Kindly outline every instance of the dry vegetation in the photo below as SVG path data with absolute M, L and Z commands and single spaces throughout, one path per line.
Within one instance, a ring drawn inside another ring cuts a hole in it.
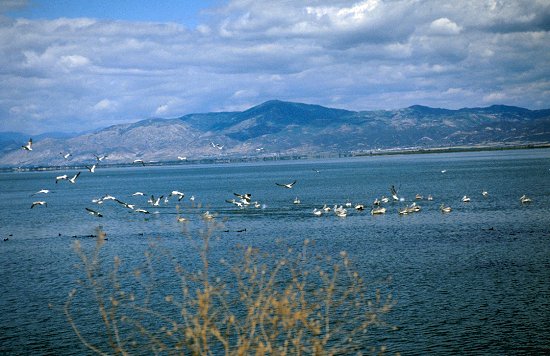
M 104 234 L 98 230 L 96 246 L 89 251 L 77 242 L 74 247 L 81 261 L 79 266 L 82 276 L 66 302 L 64 310 L 70 324 L 81 341 L 91 350 L 99 354 L 168 354 L 221 355 L 274 354 L 278 355 L 384 353 L 384 346 L 369 342 L 367 331 L 374 327 L 390 328 L 382 322 L 381 316 L 390 311 L 394 303 L 390 294 L 379 289 L 370 289 L 352 266 L 346 253 L 342 252 L 335 258 L 321 258 L 312 254 L 310 241 L 305 241 L 299 249 L 285 248 L 283 253 L 267 253 L 245 246 L 224 259 L 213 262 L 210 253 L 210 241 L 221 228 L 214 220 L 204 221 L 206 228 L 186 236 L 196 242 L 196 253 L 193 261 L 179 259 L 161 247 L 161 243 L 153 241 L 145 253 L 143 265 L 128 268 L 120 258 L 114 257 L 114 263 L 103 262 Z

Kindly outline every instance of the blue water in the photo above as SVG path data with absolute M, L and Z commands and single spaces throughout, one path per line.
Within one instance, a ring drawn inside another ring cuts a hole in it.
M 386 345 L 388 351 L 409 354 L 538 354 L 550 352 L 550 150 L 520 150 L 514 151 L 413 155 L 222 165 L 196 165 L 165 167 L 98 168 L 94 174 L 83 171 L 75 185 L 65 181 L 55 184 L 55 176 L 76 171 L 7 173 L 0 174 L 0 237 L 8 241 L 0 241 L 0 322 L 0 354 L 80 354 L 85 351 L 68 324 L 62 310 L 63 303 L 81 275 L 73 245 L 77 239 L 86 247 L 94 246 L 93 236 L 99 227 L 108 234 L 104 253 L 130 261 L 140 259 L 151 240 L 159 241 L 185 260 L 189 247 L 183 236 L 183 225 L 191 232 L 202 226 L 200 214 L 208 210 L 224 223 L 212 241 L 214 254 L 237 252 L 237 245 L 251 245 L 267 251 L 277 251 L 275 240 L 297 247 L 305 239 L 313 240 L 315 253 L 332 256 L 345 249 L 366 280 L 379 281 L 391 277 L 390 289 L 397 303 L 385 319 L 390 328 L 374 331 L 369 342 Z M 187 196 L 179 203 L 181 214 L 191 221 L 185 225 L 177 222 L 176 198 L 172 197 L 168 203 L 154 208 L 146 203 L 147 197 L 131 196 L 136 190 L 157 196 L 169 194 L 173 190 L 183 191 Z M 339 218 L 332 214 L 316 217 L 311 213 L 314 207 L 347 203 L 364 203 L 367 209 L 361 213 L 351 208 L 347 217 Z M 388 213 L 373 217 L 368 211 L 373 200 L 389 193 L 390 185 L 395 185 L 405 201 L 386 205 Z M 98 206 L 90 200 L 109 194 L 159 214 L 143 215 L 134 213 L 111 201 Z M 242 210 L 224 201 L 234 198 L 233 192 L 250 193 L 263 207 Z M 420 200 L 421 212 L 405 216 L 398 215 L 397 209 L 413 202 L 416 193 L 434 196 L 434 201 Z M 86 214 L 85 206 L 100 211 L 104 216 L 99 218 Z M 442 202 L 453 207 L 452 213 L 442 214 L 438 208 Z M 284 189 L 274 184 L 298 181 L 293 189 Z M 49 195 L 29 196 L 44 187 L 53 190 Z M 524 193 L 534 200 L 523 206 L 518 200 Z M 30 208 L 31 202 L 44 199 L 49 205 Z M 470 204 L 459 201 L 464 194 L 472 197 Z M 481 196 L 483 190 L 490 192 L 487 198 Z M 296 196 L 302 204 L 292 204 Z

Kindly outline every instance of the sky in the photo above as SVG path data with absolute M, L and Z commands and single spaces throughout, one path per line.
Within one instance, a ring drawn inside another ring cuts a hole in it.
M 419 105 L 452 109 L 503 104 L 535 109 L 550 108 L 550 0 L 505 1 L 501 0 L 354 0 L 213 0 L 209 1 L 143 0 L 1 0 L 0 8 L 0 131 L 14 131 L 35 134 L 58 131 L 79 132 L 155 117 L 173 118 L 192 113 L 245 110 L 268 100 L 276 99 L 354 110 L 387 110 Z

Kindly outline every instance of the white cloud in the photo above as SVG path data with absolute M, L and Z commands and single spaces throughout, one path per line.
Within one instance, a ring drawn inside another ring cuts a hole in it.
M 415 104 L 449 107 L 481 106 L 488 103 L 499 102 L 534 108 L 547 107 L 550 100 L 550 53 L 547 49 L 550 38 L 550 24 L 544 17 L 550 14 L 550 3 L 539 0 L 526 3 L 478 1 L 464 3 L 448 0 L 434 3 L 413 0 L 375 1 L 318 0 L 302 1 L 235 0 L 209 12 L 207 20 L 192 31 L 177 23 L 105 21 L 84 18 L 47 20 L 0 20 L 0 120 L 3 130 L 23 130 L 30 126 L 39 131 L 89 129 L 151 116 L 174 117 L 189 113 L 241 108 L 274 98 L 319 104 L 359 110 L 393 108 Z
M 460 33 L 462 29 L 456 23 L 452 21 L 447 18 L 440 18 L 431 22 L 430 29 L 433 34 L 440 35 L 456 35 Z

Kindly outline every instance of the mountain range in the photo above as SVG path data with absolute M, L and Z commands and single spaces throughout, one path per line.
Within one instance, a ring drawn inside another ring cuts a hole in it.
M 330 108 L 317 105 L 271 100 L 241 112 L 221 112 L 192 114 L 170 119 L 147 119 L 129 124 L 119 124 L 91 132 L 76 134 L 51 133 L 33 137 L 33 151 L 25 151 L 20 148 L 28 139 L 27 134 L 8 132 L 0 133 L 0 166 L 5 167 L 77 165 L 95 162 L 94 155 L 107 155 L 109 163 L 131 163 L 136 159 L 161 162 L 183 159 L 193 160 L 231 158 L 274 157 L 312 155 L 359 154 L 388 149 L 424 149 L 463 146 L 506 146 L 550 143 L 550 109 L 534 110 L 511 106 L 497 105 L 481 108 L 466 108 L 454 110 L 427 107 L 418 105 L 396 110 L 356 111 Z M 68 161 L 59 153 L 71 153 Z

